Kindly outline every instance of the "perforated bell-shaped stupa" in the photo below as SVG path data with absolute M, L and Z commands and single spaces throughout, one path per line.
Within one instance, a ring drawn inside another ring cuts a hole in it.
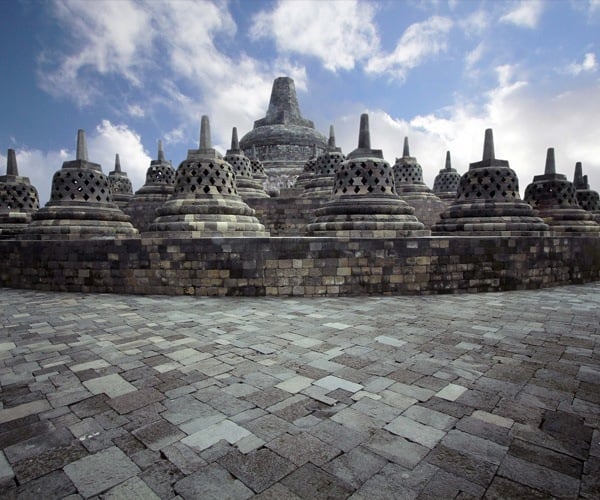
M 157 212 L 158 216 L 151 225 L 149 235 L 184 238 L 206 237 L 269 236 L 263 226 L 254 215 L 254 211 L 242 200 L 237 191 L 233 169 L 211 145 L 210 124 L 207 116 L 203 116 L 201 122 L 200 142 L 199 149 L 188 150 L 187 159 L 182 162 L 177 169 L 174 194 Z
M 434 181 L 433 191 L 438 197 L 444 201 L 453 201 L 456 197 L 457 190 L 461 176 L 451 165 L 451 156 L 450 151 L 446 151 L 445 167 L 440 170 Z
M 587 175 L 583 176 L 582 166 L 582 162 L 576 162 L 573 185 L 575 186 L 578 202 L 581 208 L 593 214 L 595 220 L 600 224 L 600 197 L 599 193 L 591 189 L 588 180 Z
M 313 145 L 317 145 L 317 153 L 321 154 L 326 149 L 327 139 L 316 130 L 312 121 L 302 117 L 297 97 L 294 80 L 288 77 L 279 77 L 274 80 L 267 112 L 265 117 L 255 121 L 253 130 L 244 135 L 240 141 L 240 146 L 248 156 L 253 146 L 256 148 L 256 153 L 263 164 L 269 180 L 269 186 L 276 188 L 289 187 L 291 182 L 301 173 L 305 163 L 311 156 Z
M 114 170 L 110 172 L 108 177 L 113 201 L 121 208 L 127 204 L 132 199 L 133 195 L 132 185 L 126 173 L 122 171 L 120 161 L 119 154 L 115 154 L 115 165 Z
M 7 168 L 6 175 L 0 176 L 0 239 L 11 238 L 22 232 L 31 220 L 32 214 L 39 209 L 39 200 L 38 193 L 35 187 L 31 185 L 29 178 L 20 176 L 18 170 L 15 149 L 8 149 L 7 156 Z
M 383 158 L 383 151 L 371 149 L 368 115 L 364 113 L 361 117 L 358 148 L 351 152 L 337 170 L 331 200 L 315 211 L 316 218 L 307 227 L 309 233 L 318 236 L 357 237 L 379 237 L 392 238 L 410 236 L 425 236 L 430 234 L 413 214 L 414 210 L 396 194 L 392 168 Z
M 161 207 L 164 203 L 174 192 L 175 174 L 175 170 L 172 166 L 171 162 L 166 160 L 161 139 L 159 141 L 157 159 L 151 160 L 150 165 L 146 172 L 146 178 L 145 183 L 134 195 L 124 209 L 127 214 L 131 216 L 133 224 L 142 232 L 148 231 L 150 225 L 154 220 L 156 216 L 156 210 Z
M 172 166 L 171 162 L 165 159 L 162 141 L 158 140 L 158 154 L 156 160 L 151 160 L 149 168 L 147 170 L 145 183 L 135 194 L 135 199 L 141 201 L 160 200 L 165 201 L 174 192 L 175 176 L 175 170 Z
M 409 148 L 408 137 L 404 137 L 402 157 L 397 158 L 393 168 L 396 190 L 399 196 L 410 205 L 412 206 L 419 215 L 419 220 L 425 224 L 428 228 L 435 223 L 439 219 L 439 215 L 447 206 L 441 199 L 437 197 L 427 185 L 423 182 L 423 173 L 421 165 L 418 163 L 416 158 L 411 156 Z
M 298 176 L 294 185 L 294 188 L 299 190 L 302 193 L 305 188 L 308 181 L 314 176 L 316 167 L 317 155 L 317 150 L 316 145 L 313 145 L 313 152 L 310 158 L 306 162 L 304 166 L 303 172 Z
M 307 182 L 305 190 L 302 196 L 312 198 L 323 198 L 327 199 L 331 197 L 333 188 L 335 181 L 335 176 L 340 166 L 346 159 L 340 148 L 336 146 L 335 133 L 333 125 L 331 125 L 327 151 L 317 158 L 315 168 L 315 172 L 311 179 Z
M 78 130 L 76 159 L 64 162 L 61 169 L 54 173 L 49 202 L 33 215 L 33 219 L 22 235 L 23 238 L 47 240 L 54 239 L 69 239 L 130 238 L 138 236 L 138 231 L 130 224 L 130 219 L 113 201 L 108 177 L 104 175 L 99 164 L 88 161 L 87 149 L 84 130 Z
M 600 233 L 600 227 L 593 219 L 593 215 L 580 207 L 577 201 L 575 186 L 567 179 L 565 175 L 556 173 L 554 148 L 548 148 L 546 158 L 545 171 L 543 175 L 534 176 L 533 182 L 526 187 L 524 199 L 549 226 L 554 233 Z
M 485 134 L 483 157 L 482 161 L 471 163 L 469 169 L 460 179 L 455 201 L 440 216 L 441 220 L 432 227 L 433 234 L 490 235 L 498 236 L 543 235 L 549 228 L 540 218 L 536 217 L 531 206 L 520 199 L 517 174 L 510 168 L 508 161 L 495 158 L 492 129 L 486 129 Z
M 253 177 L 251 161 L 240 148 L 237 133 L 237 128 L 233 126 L 231 145 L 224 158 L 233 168 L 238 193 L 244 200 L 254 198 L 266 198 L 270 196 L 265 191 L 261 183 Z

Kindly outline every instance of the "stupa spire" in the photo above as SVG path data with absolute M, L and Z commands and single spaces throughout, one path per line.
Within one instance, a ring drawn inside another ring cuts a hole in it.
M 446 171 L 450 171 L 452 170 L 451 161 L 451 155 L 450 151 L 447 151 L 446 154 L 445 165 L 445 169 Z
M 330 129 L 328 143 L 328 148 L 331 149 L 335 149 L 336 147 L 336 142 L 335 137 L 334 126 L 332 125 L 330 125 Z
M 358 144 L 358 149 L 371 149 L 370 133 L 369 122 L 369 118 L 368 114 L 364 113 L 365 114 L 361 114 L 360 121 L 359 135 Z
M 209 119 L 207 115 L 202 115 L 201 119 L 200 140 L 199 149 L 202 150 L 209 149 L 212 147 L 211 143 L 211 139 L 210 124 Z
M 407 136 L 404 137 L 403 150 L 403 157 L 410 157 L 409 145 Z
M 158 158 L 157 158 L 159 162 L 163 162 L 165 161 L 165 157 L 164 153 L 162 140 L 159 140 L 158 143 Z
M 584 185 L 585 185 L 583 176 L 582 171 L 582 162 L 576 162 L 574 175 L 574 179 L 573 184 L 577 187 Z
M 117 153 L 115 156 L 115 162 L 114 171 L 120 173 L 122 172 L 121 167 L 119 154 Z
M 83 129 L 79 129 L 77 133 L 76 160 L 88 161 L 88 154 L 86 141 L 85 132 Z
M 545 167 L 545 175 L 549 175 L 556 174 L 555 156 L 554 152 L 554 148 L 548 148 L 547 153 Z
M 238 138 L 237 127 L 233 127 L 232 131 L 231 148 L 229 148 L 233 151 L 234 150 L 239 150 L 239 142 Z
M 13 149 L 8 149 L 7 158 L 7 175 L 12 176 L 17 176 L 19 175 L 18 170 L 15 150 Z
M 491 160 L 495 159 L 494 143 L 493 136 L 493 132 L 491 128 L 485 130 L 484 146 L 483 153 L 483 160 Z

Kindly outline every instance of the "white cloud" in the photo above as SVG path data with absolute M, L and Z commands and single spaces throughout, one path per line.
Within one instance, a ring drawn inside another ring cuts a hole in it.
M 580 63 L 573 63 L 567 66 L 566 72 L 573 75 L 578 75 L 582 73 L 589 72 L 595 72 L 598 68 L 598 63 L 596 57 L 594 53 L 589 52 L 584 55 L 584 60 Z
M 375 11 L 372 4 L 350 0 L 342 2 L 318 2 L 310 0 L 279 1 L 271 11 L 262 11 L 254 16 L 250 34 L 255 39 L 272 38 L 281 52 L 313 56 L 322 61 L 324 67 L 332 71 L 353 69 L 357 63 L 377 51 L 379 44 L 377 32 L 373 19 Z
M 68 96 L 81 106 L 89 105 L 100 91 L 90 70 L 103 75 L 118 73 L 135 86 L 140 84 L 140 70 L 147 61 L 146 57 L 151 45 L 152 37 L 144 35 L 150 31 L 150 15 L 140 4 L 125 0 L 109 0 L 101 2 L 90 2 L 78 0 L 65 0 L 60 2 L 56 1 L 52 4 L 53 14 L 61 24 L 69 26 L 70 46 L 75 48 L 65 53 L 52 54 L 47 51 L 40 56 L 41 69 L 38 73 L 39 82 L 44 90 L 55 96 Z
M 140 118 L 145 116 L 145 112 L 143 108 L 140 105 L 136 104 L 131 104 L 127 106 L 127 113 L 131 116 L 136 118 Z
M 541 0 L 522 0 L 515 4 L 514 7 L 501 17 L 499 21 L 506 23 L 513 24 L 520 27 L 533 29 L 536 28 L 543 11 L 543 4 Z
M 115 153 L 119 154 L 122 169 L 132 181 L 134 192 L 144 184 L 146 171 L 149 166 L 151 159 L 144 149 L 139 135 L 125 125 L 113 125 L 109 120 L 102 120 L 91 134 L 86 134 L 89 161 L 102 165 L 102 170 L 106 175 L 114 169 Z M 29 177 L 32 184 L 38 189 L 41 207 L 50 199 L 52 178 L 55 172 L 61 168 L 64 161 L 74 160 L 75 156 L 76 135 L 74 133 L 72 149 L 62 149 L 58 151 L 43 151 L 26 147 L 15 146 L 18 167 L 20 175 Z
M 387 74 L 400 81 L 404 81 L 408 70 L 416 67 L 429 57 L 445 51 L 447 46 L 447 36 L 453 24 L 449 18 L 434 16 L 424 21 L 410 25 L 404 32 L 392 53 L 385 55 L 377 55 L 371 58 L 366 67 L 366 72 L 378 74 Z
M 109 120 L 102 120 L 93 133 L 89 135 L 87 140 L 88 148 L 88 157 L 92 162 L 101 163 L 104 174 L 107 174 L 114 169 L 115 154 L 119 153 L 122 170 L 126 172 L 134 187 L 134 191 L 138 189 L 144 184 L 146 171 L 149 166 L 151 158 L 144 149 L 139 134 L 122 124 L 113 125 Z
M 484 42 L 480 42 L 473 50 L 468 53 L 465 57 L 466 68 L 469 72 L 481 59 L 486 50 L 486 46 Z
M 490 14 L 482 9 L 473 12 L 467 16 L 463 19 L 459 20 L 458 23 L 464 31 L 465 35 L 469 36 L 474 35 L 481 35 L 488 27 L 490 23 Z
M 435 177 L 444 164 L 446 149 L 451 151 L 453 165 L 462 175 L 468 168 L 469 164 L 481 160 L 485 128 L 492 128 L 494 132 L 496 157 L 508 160 L 519 178 L 521 194 L 535 176 L 543 173 L 547 147 L 556 148 L 557 171 L 572 180 L 575 162 L 582 161 L 592 189 L 600 191 L 600 145 L 597 139 L 600 135 L 600 122 L 589 118 L 600 115 L 600 88 L 597 83 L 581 90 L 543 95 L 527 82 L 515 79 L 515 68 L 510 66 L 496 67 L 497 85 L 487 92 L 485 105 L 479 107 L 469 101 L 459 102 L 435 113 L 407 118 L 397 118 L 380 109 L 369 110 L 372 148 L 382 149 L 385 157 L 391 164 L 402 154 L 403 137 L 408 135 L 411 155 L 416 157 L 423 169 L 425 183 L 431 187 Z M 338 141 L 346 154 L 357 147 L 358 116 L 342 116 L 335 122 Z

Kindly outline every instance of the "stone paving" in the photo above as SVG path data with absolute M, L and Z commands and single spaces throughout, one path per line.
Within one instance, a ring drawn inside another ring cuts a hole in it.
M 211 499 L 430 498 L 598 498 L 600 494 L 600 283 L 533 291 L 418 297 L 296 298 L 205 298 L 74 294 L 0 289 L 0 498 Z

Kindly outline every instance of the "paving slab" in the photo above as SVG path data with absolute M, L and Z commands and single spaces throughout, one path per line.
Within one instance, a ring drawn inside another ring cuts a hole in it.
M 75 498 L 99 496 L 106 498 L 256 498 L 260 499 L 337 498 L 598 498 L 600 484 L 600 283 L 539 290 L 422 297 L 219 298 L 76 294 L 0 289 L 0 324 L 5 328 L 0 345 L 0 485 L 6 498 Z

